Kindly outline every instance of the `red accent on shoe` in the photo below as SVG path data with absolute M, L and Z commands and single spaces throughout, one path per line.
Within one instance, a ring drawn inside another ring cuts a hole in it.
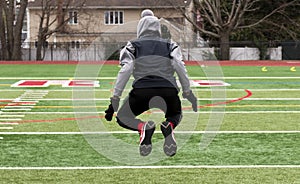
M 174 134 L 174 123 L 170 122 L 169 123 L 172 129 L 172 131 L 171 135 L 174 141 L 176 142 Z
M 170 122 L 169 123 L 174 131 L 174 126 L 175 128 L 174 123 Z
M 142 122 L 138 124 L 138 131 L 140 134 L 142 130 L 145 123 L 143 122 Z
M 138 124 L 138 131 L 140 135 L 140 141 L 139 139 L 140 143 L 143 141 L 145 134 L 144 136 L 145 132 L 144 127 L 145 123 L 143 122 L 142 122 Z

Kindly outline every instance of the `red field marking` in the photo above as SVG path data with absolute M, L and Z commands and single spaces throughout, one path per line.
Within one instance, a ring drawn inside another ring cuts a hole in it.
M 191 80 L 191 86 L 196 87 L 203 87 L 218 86 L 229 86 L 231 85 L 223 81 L 213 80 Z
M 224 105 L 237 102 L 240 101 L 241 101 L 252 96 L 252 92 L 251 91 L 246 89 L 245 92 L 246 90 L 247 95 L 244 96 L 236 99 L 226 101 L 222 102 L 219 102 L 211 104 L 207 104 L 199 106 L 197 107 L 200 108 L 211 107 L 220 105 Z M 183 110 L 187 110 L 192 108 L 190 107 L 186 108 L 183 108 Z
M 115 60 L 99 61 L 63 61 L 55 60 L 57 61 L 0 61 L 0 66 L 1 64 L 6 65 L 79 65 L 77 64 L 84 65 L 105 65 L 119 65 L 119 61 Z
M 207 104 L 203 106 L 199 106 L 199 108 L 202 108 L 212 106 L 223 105 L 233 103 L 240 101 L 241 101 L 252 96 L 252 92 L 251 91 L 246 89 L 245 91 L 247 92 L 247 95 L 243 96 L 245 97 L 242 97 L 235 99 L 223 102 L 220 102 L 212 104 Z
M 36 105 L 36 103 L 32 102 L 11 102 L 10 100 L 11 103 L 0 104 L 0 107 L 11 106 L 9 107 L 16 106 L 20 106 L 24 105 L 26 107 L 25 105 Z
M 11 85 L 11 87 L 49 87 L 49 85 L 62 85 L 62 87 L 100 87 L 99 82 L 100 81 L 84 80 L 21 80 Z
M 17 85 L 19 86 L 44 86 L 48 81 L 47 80 L 41 81 L 32 81 L 28 80 L 23 82 L 19 84 Z
M 73 81 L 68 81 L 70 82 L 66 83 L 67 84 L 62 86 L 64 87 L 94 87 L 99 86 L 94 82 L 96 81 L 92 81 L 76 80 L 71 80 Z
M 49 81 L 47 80 L 23 80 L 19 81 L 11 85 L 11 87 L 48 87 L 49 85 Z
M 0 106 L 1 108 L 7 106 L 8 104 L 9 103 L 13 101 L 11 100 L 0 100 Z
M 0 104 L 2 102 L 12 102 L 12 100 L 0 100 Z
M 229 60 L 227 61 L 185 61 L 185 64 L 190 66 L 203 65 L 214 66 L 212 65 L 229 66 L 300 66 L 300 60 L 237 60 L 231 61 L 233 60 Z M 80 61 L 82 62 L 76 61 L 0 61 L 0 65 L 44 65 L 42 64 L 51 65 L 76 65 L 80 64 L 95 65 L 119 65 L 119 61 L 115 60 L 109 60 L 107 61 Z
M 34 102 L 10 102 L 12 103 L 8 103 L 7 106 L 16 106 L 29 105 L 36 105 L 36 103 Z
M 26 107 L 26 105 L 36 105 L 36 103 L 34 102 L 20 102 L 6 101 L 6 103 L 5 104 L 0 104 L 0 106 L 1 108 L 6 107 L 23 106 Z M 1 103 L 1 100 L 0 102 Z M 10 103 L 7 103 L 8 102 Z

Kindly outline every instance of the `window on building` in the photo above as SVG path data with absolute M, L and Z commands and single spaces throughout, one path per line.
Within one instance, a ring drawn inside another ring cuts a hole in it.
M 80 48 L 80 42 L 78 41 L 71 41 L 71 48 L 76 48 L 76 49 Z
M 69 24 L 78 24 L 78 12 L 76 11 L 69 11 Z
M 47 42 L 49 41 L 45 41 L 45 43 L 44 41 L 42 45 L 43 47 L 44 48 L 48 48 L 49 43 Z M 35 42 L 35 48 L 39 47 L 38 46 L 38 42 L 36 40 Z
M 105 11 L 104 16 L 105 20 L 105 24 L 110 25 L 114 25 L 123 24 L 124 22 L 124 12 L 122 11 Z

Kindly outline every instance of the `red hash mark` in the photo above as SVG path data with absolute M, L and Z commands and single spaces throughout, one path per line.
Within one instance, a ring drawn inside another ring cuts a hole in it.
M 21 86 L 41 86 L 45 85 L 48 81 L 47 80 L 35 81 L 33 81 L 27 80 L 23 82 L 17 85 Z
M 70 86 L 89 86 L 93 87 L 94 85 L 93 81 L 69 81 L 71 82 L 67 85 Z

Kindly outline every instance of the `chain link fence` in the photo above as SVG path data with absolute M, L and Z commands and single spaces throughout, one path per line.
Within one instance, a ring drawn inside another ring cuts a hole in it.
M 64 43 L 45 43 L 42 50 L 42 60 L 49 61 L 91 61 L 114 60 L 118 60 L 120 50 L 127 42 L 96 42 L 88 43 L 72 42 Z M 230 42 L 230 60 L 300 60 L 300 42 L 284 42 L 279 44 L 277 43 L 266 43 L 262 42 L 258 44 L 255 44 L 251 42 Z M 185 60 L 218 60 L 220 57 L 220 44 L 216 42 L 212 43 L 203 42 L 191 43 L 184 42 L 178 44 L 182 46 L 182 51 Z M 23 43 L 22 50 L 22 59 L 32 61 L 37 59 L 36 56 L 37 50 L 36 43 Z

